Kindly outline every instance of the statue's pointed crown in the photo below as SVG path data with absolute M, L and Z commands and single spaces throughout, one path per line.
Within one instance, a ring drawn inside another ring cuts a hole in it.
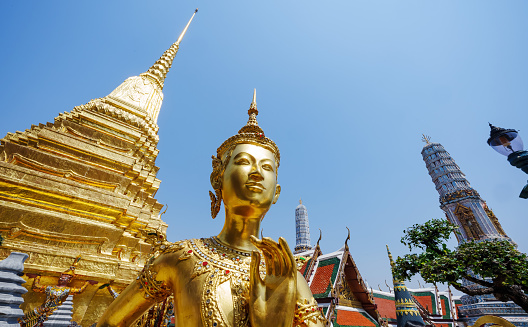
M 247 123 L 239 130 L 237 134 L 229 138 L 225 141 L 222 144 L 217 150 L 217 158 L 222 159 L 227 150 L 230 149 L 236 145 L 246 143 L 253 144 L 264 147 L 273 153 L 276 158 L 277 166 L 279 166 L 280 160 L 280 153 L 278 147 L 272 140 L 265 136 L 264 132 L 260 126 L 258 125 L 257 118 L 258 113 L 256 101 L 256 88 L 253 94 L 253 99 L 248 112 L 249 118 Z

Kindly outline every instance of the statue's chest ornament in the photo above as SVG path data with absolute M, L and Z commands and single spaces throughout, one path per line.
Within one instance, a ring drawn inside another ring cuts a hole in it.
M 55 306 L 60 305 L 61 302 L 68 296 L 70 292 L 70 288 L 66 287 L 54 286 L 48 286 L 46 289 L 46 293 L 48 297 L 48 302 L 47 300 L 46 306 Z
M 202 290 L 201 305 L 201 310 L 202 322 L 204 326 L 212 327 L 235 326 L 248 326 L 248 306 L 251 254 L 247 252 L 239 251 L 231 249 L 217 241 L 215 237 L 205 239 L 189 240 L 188 249 L 181 256 L 178 260 L 185 260 L 194 256 L 196 262 L 190 279 L 206 274 Z M 233 305 L 233 311 L 234 321 L 229 321 L 221 307 L 218 289 L 220 285 L 229 281 Z M 265 265 L 263 259 L 260 264 L 260 273 L 262 278 L 265 278 Z

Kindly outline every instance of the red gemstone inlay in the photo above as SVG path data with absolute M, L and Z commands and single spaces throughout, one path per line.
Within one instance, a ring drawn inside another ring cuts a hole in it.
M 192 250 L 189 250 L 188 252 L 189 254 L 192 253 Z
M 204 261 L 202 265 L 205 266 L 209 265 L 208 264 L 208 263 Z
M 229 272 L 231 271 L 227 270 L 226 269 L 225 274 L 229 274 Z

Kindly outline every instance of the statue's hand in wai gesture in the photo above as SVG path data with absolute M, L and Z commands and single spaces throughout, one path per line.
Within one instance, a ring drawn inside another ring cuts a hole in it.
M 253 250 L 250 271 L 249 319 L 252 327 L 262 327 L 267 326 L 288 327 L 292 326 L 296 302 L 297 290 L 297 272 L 294 258 L 290 249 L 284 238 L 280 237 L 278 243 L 267 237 L 260 240 L 252 236 L 251 241 L 261 251 L 264 256 L 266 271 L 265 279 L 260 278 L 259 267 L 261 259 L 260 253 Z

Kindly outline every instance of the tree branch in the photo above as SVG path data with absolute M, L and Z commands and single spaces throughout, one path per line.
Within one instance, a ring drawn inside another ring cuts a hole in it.
M 450 283 L 454 288 L 462 292 L 472 296 L 477 295 L 491 294 L 495 291 L 493 287 L 488 287 L 475 289 L 471 289 L 465 286 L 464 286 L 457 284 L 452 284 Z
M 472 276 L 468 274 L 464 274 L 464 278 L 479 285 L 491 288 L 495 285 L 494 284 L 490 282 Z

